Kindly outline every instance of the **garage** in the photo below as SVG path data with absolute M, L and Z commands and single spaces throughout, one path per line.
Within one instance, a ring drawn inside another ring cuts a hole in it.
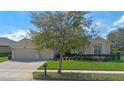
M 48 59 L 52 59 L 54 57 L 53 53 L 54 52 L 48 49 L 46 49 L 42 51 L 40 55 L 41 57 L 40 58 L 44 60 Z
M 26 48 L 27 49 L 23 48 L 16 48 L 14 51 L 14 59 L 38 59 L 38 55 L 36 51 L 37 50 Z
M 18 42 L 14 45 L 13 45 L 11 49 L 12 49 L 12 59 L 21 60 L 19 59 L 24 60 L 37 60 L 42 59 L 40 60 L 52 59 L 53 57 L 53 51 L 49 50 L 50 49 L 45 49 L 42 51 L 41 52 L 40 56 L 37 50 L 36 50 L 34 45 L 33 44 L 32 40 L 26 39 L 24 39 Z

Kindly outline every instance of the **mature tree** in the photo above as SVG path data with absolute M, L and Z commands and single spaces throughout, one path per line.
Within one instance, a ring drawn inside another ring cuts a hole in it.
M 60 61 L 58 67 L 58 73 L 61 73 L 63 57 L 64 53 L 72 49 L 74 49 L 78 47 L 85 47 L 83 46 L 87 43 L 89 35 L 85 29 L 83 28 L 85 27 L 89 28 L 92 22 L 91 20 L 85 17 L 85 16 L 87 12 L 75 11 L 71 11 L 69 12 L 35 12 L 31 13 L 31 17 L 32 21 L 31 22 L 37 27 L 39 31 L 33 34 L 32 35 L 32 39 L 33 39 L 36 46 L 39 51 L 40 51 L 44 48 L 50 48 L 52 49 L 57 48 L 60 55 Z
M 114 31 L 109 33 L 107 37 L 108 39 L 111 43 L 111 48 L 115 50 L 124 50 L 124 28 L 118 28 L 118 29 Z

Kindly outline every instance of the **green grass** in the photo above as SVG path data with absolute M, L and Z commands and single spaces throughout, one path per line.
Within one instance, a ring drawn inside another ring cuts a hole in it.
M 104 81 L 102 80 L 107 81 L 120 81 L 124 80 L 124 74 L 99 74 L 85 73 L 77 73 L 63 72 L 62 74 L 58 74 L 54 72 L 49 72 L 48 71 L 47 76 L 48 77 L 44 78 L 44 73 L 42 72 L 33 72 L 33 78 L 39 80 L 68 80 L 83 81 L 97 81 L 95 80 L 99 81 L 98 80 Z
M 8 57 L 0 57 L 0 63 L 3 62 L 7 61 L 8 59 Z
M 64 70 L 107 70 L 105 71 L 110 70 L 111 72 L 111 70 L 115 71 L 113 70 L 123 71 L 124 69 L 124 60 L 118 60 L 106 62 L 99 62 L 91 61 L 93 62 L 89 61 L 81 61 L 67 60 L 68 61 L 63 61 L 62 68 Z M 48 63 L 47 61 L 48 65 L 47 69 L 52 70 L 57 70 L 58 66 L 58 61 L 48 61 Z M 37 69 L 41 70 L 44 69 L 42 65 Z

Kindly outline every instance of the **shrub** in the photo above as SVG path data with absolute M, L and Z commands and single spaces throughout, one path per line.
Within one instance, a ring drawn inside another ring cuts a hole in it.
M 113 55 L 107 54 L 102 54 L 98 55 L 94 54 L 70 54 L 66 55 L 66 53 L 63 57 L 64 60 L 71 60 L 69 59 L 74 60 L 92 60 L 96 57 L 104 57 L 104 60 L 102 61 L 108 61 L 114 59 L 114 56 L 116 55 L 111 54 Z M 60 56 L 59 55 L 58 53 L 54 58 L 54 60 L 58 60 Z
M 116 55 L 113 53 L 110 55 L 112 56 L 112 60 L 115 60 L 116 59 Z
M 8 60 L 11 60 L 12 58 L 12 56 L 10 55 L 8 55 Z
M 116 54 L 117 60 L 120 60 L 120 52 L 117 52 Z
M 8 57 L 6 56 L 11 55 L 11 53 L 9 52 L 5 53 L 0 53 L 0 57 Z

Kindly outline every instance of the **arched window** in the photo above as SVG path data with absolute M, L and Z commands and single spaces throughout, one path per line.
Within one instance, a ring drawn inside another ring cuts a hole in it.
M 94 54 L 101 54 L 102 52 L 102 45 L 100 44 L 96 44 L 94 47 Z

